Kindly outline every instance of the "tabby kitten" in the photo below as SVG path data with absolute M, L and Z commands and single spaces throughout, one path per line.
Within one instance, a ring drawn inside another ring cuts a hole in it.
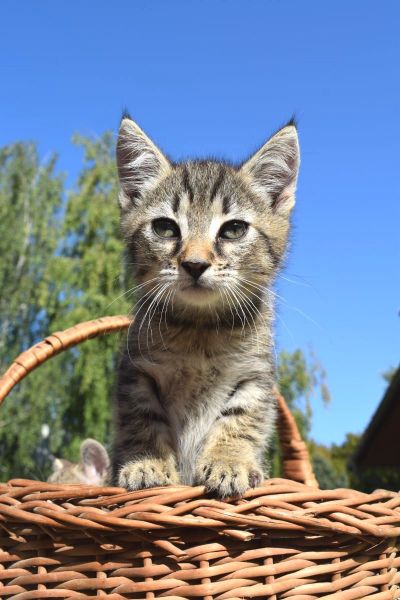
M 274 428 L 276 410 L 274 394 L 274 368 L 272 355 L 273 283 L 285 251 L 299 165 L 299 148 L 295 123 L 291 122 L 280 130 L 248 160 L 239 166 L 212 160 L 195 160 L 177 164 L 168 159 L 127 115 L 121 122 L 117 146 L 117 160 L 120 182 L 121 223 L 139 299 L 134 309 L 136 317 L 129 331 L 120 361 L 116 403 L 116 429 L 112 470 L 115 483 L 130 490 L 178 483 L 201 484 L 220 497 L 242 494 L 262 481 L 264 454 Z

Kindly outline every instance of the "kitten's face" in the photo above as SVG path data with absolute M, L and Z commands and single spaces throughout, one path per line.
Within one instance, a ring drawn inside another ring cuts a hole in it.
M 177 165 L 170 163 L 135 124 L 130 119 L 123 119 L 117 153 L 121 185 L 122 224 L 134 273 L 143 299 L 143 310 L 172 301 L 176 307 L 187 311 L 215 313 L 216 307 L 230 311 L 240 306 L 252 312 L 251 307 L 258 305 L 263 285 L 268 285 L 275 274 L 285 249 L 289 224 L 289 214 L 294 202 L 294 193 L 298 164 L 298 150 L 296 129 L 291 125 L 279 132 L 251 159 L 238 169 L 217 161 L 195 161 Z

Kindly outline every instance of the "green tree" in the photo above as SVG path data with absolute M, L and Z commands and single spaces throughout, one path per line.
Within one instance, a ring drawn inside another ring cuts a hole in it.
M 333 444 L 331 448 L 331 458 L 333 463 L 342 470 L 347 472 L 348 482 L 348 487 L 369 493 L 379 488 L 392 490 L 396 491 L 400 490 L 400 473 L 397 467 L 380 467 L 356 468 L 353 461 L 354 456 L 361 439 L 362 435 L 348 433 L 343 444 L 337 445 Z
M 63 329 L 80 322 L 111 314 L 128 314 L 129 304 L 125 294 L 125 270 L 123 264 L 123 246 L 119 229 L 119 212 L 117 200 L 117 182 L 112 134 L 107 133 L 95 140 L 76 136 L 74 141 L 83 149 L 84 158 L 83 167 L 74 190 L 67 195 L 62 232 L 62 244 L 59 256 L 54 257 L 52 268 L 54 280 L 59 282 L 57 310 L 50 324 L 52 330 Z M 60 395 L 56 427 L 52 427 L 50 442 L 52 452 L 56 454 L 62 452 L 64 456 L 77 456 L 80 441 L 85 437 L 93 437 L 104 443 L 109 441 L 111 422 L 110 400 L 114 383 L 115 363 L 120 336 L 111 335 L 82 344 L 63 358 L 65 376 L 63 384 L 65 388 Z
M 17 354 L 54 331 L 109 314 L 127 314 L 129 307 L 125 294 L 125 270 L 122 259 L 123 248 L 120 234 L 113 138 L 110 133 L 95 140 L 76 137 L 75 142 L 83 149 L 83 167 L 73 190 L 65 195 L 62 177 L 55 174 L 55 156 L 41 166 L 35 145 L 18 143 L 3 149 L 0 154 L 0 254 L 3 259 L 0 265 L 0 280 L 3 292 L 0 299 L 0 368 L 2 373 Z M 52 454 L 72 458 L 77 457 L 80 441 L 89 435 L 105 443 L 109 440 L 111 424 L 110 398 L 114 383 L 115 363 L 120 336 L 112 335 L 86 343 L 49 361 L 13 390 L 0 412 L 0 480 L 18 476 L 44 478 L 47 474 Z
M 308 445 L 312 460 L 313 445 L 309 438 L 312 421 L 312 398 L 319 398 L 327 405 L 330 401 L 330 395 L 326 380 L 326 373 L 314 354 L 310 352 L 308 356 L 300 349 L 290 352 L 284 350 L 279 353 L 277 364 L 277 378 L 278 386 L 296 420 L 302 438 Z M 282 460 L 278 437 L 275 435 L 270 453 L 271 476 L 282 476 Z M 326 474 L 328 467 L 324 457 L 318 456 L 313 464 L 317 478 L 327 479 Z
M 18 354 L 47 334 L 56 292 L 49 265 L 58 245 L 63 184 L 62 177 L 55 173 L 56 157 L 52 156 L 48 161 L 41 163 L 35 145 L 31 143 L 15 143 L 0 149 L 0 255 L 2 259 L 0 263 L 0 372 L 4 371 Z M 48 418 L 50 409 L 51 381 L 47 380 L 44 372 L 37 372 L 28 383 L 22 383 L 0 409 L 0 480 L 17 475 L 31 476 L 37 472 L 42 441 L 41 428 Z
M 308 436 L 311 428 L 312 416 L 312 411 L 311 398 L 314 396 L 320 396 L 324 404 L 329 404 L 330 400 L 330 395 L 326 380 L 326 373 L 322 366 L 314 354 L 310 352 L 308 357 L 302 350 L 298 349 L 291 353 L 284 350 L 280 352 L 278 357 L 277 376 L 279 388 L 294 416 L 295 417 L 301 433 L 305 440 Z
M 395 367 L 389 367 L 387 370 L 382 373 L 382 376 L 386 383 L 390 384 L 395 375 L 397 371 L 397 368 Z
M 318 482 L 321 489 L 332 489 L 350 486 L 350 474 L 349 476 L 347 461 L 334 453 L 335 445 L 327 446 L 315 442 L 312 440 L 308 442 L 308 446 L 315 474 Z

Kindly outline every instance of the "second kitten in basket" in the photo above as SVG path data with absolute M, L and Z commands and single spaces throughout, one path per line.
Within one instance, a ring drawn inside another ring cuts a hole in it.
M 130 118 L 122 119 L 117 146 L 117 160 L 121 187 L 120 198 L 122 228 L 139 298 L 135 308 L 136 318 L 129 331 L 120 362 L 116 406 L 116 431 L 112 462 L 113 482 L 130 490 L 173 483 L 202 484 L 221 497 L 241 494 L 263 479 L 263 460 L 275 423 L 274 369 L 272 350 L 273 295 L 271 288 L 285 252 L 299 164 L 298 133 L 293 122 L 282 128 L 248 160 L 237 166 L 215 160 L 195 160 L 177 164 L 168 159 Z
M 109 474 L 109 470 L 110 462 L 108 454 L 104 446 L 95 440 L 88 438 L 82 442 L 80 449 L 80 459 L 79 463 L 74 463 L 64 459 L 55 458 L 53 462 L 53 470 L 47 481 L 54 483 L 83 484 L 96 485 L 107 485 Z

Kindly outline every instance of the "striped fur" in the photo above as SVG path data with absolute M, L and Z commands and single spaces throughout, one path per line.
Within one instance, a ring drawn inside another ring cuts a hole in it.
M 113 481 L 129 490 L 179 482 L 188 484 L 201 483 L 221 497 L 242 494 L 248 487 L 257 485 L 268 470 L 262 459 L 274 429 L 275 411 L 272 347 L 273 297 L 271 287 L 285 252 L 299 163 L 299 154 L 296 128 L 292 123 L 278 131 L 251 159 L 238 166 L 209 160 L 172 164 L 129 117 L 122 120 L 117 149 L 117 160 L 121 184 L 120 199 L 122 227 L 137 289 L 136 319 L 129 331 L 121 356 L 115 409 L 116 431 L 112 462 Z M 160 237 L 154 229 L 156 219 L 171 219 L 180 230 L 171 239 Z M 247 229 L 240 239 L 224 238 L 224 228 L 229 221 L 245 222 Z M 200 264 L 204 270 L 196 281 L 189 270 Z

